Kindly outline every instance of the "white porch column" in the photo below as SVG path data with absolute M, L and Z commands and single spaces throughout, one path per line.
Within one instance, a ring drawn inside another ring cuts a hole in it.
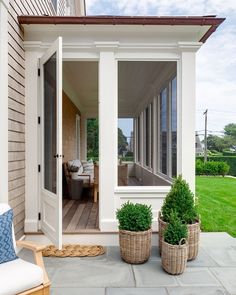
M 8 16 L 9 0 L 0 0 L 0 87 L 1 91 L 0 106 L 0 118 L 1 134 L 0 157 L 0 202 L 8 203 Z
M 99 73 L 99 194 L 100 202 L 99 200 L 100 226 L 101 231 L 109 231 L 117 229 L 112 227 L 111 223 L 115 226 L 115 203 L 114 188 L 117 182 L 117 108 L 117 62 L 114 58 L 114 52 L 110 51 L 100 52 Z
M 177 110 L 178 114 L 177 139 L 177 173 L 182 175 L 184 179 L 188 182 L 192 191 L 195 192 L 195 118 L 196 96 L 195 92 L 196 84 L 196 77 L 195 54 L 196 51 L 199 47 L 199 43 L 192 48 L 183 46 L 182 48 L 180 45 L 181 52 L 180 57 L 180 61 L 178 65 L 177 77 L 178 81 L 177 89 L 178 93 L 178 103 Z

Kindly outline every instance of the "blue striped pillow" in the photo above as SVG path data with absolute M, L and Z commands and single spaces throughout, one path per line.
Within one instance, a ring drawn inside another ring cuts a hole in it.
M 14 260 L 18 258 L 16 255 L 13 243 L 12 232 L 13 212 L 12 208 L 6 212 L 1 215 L 0 216 L 0 264 L 6 262 Z

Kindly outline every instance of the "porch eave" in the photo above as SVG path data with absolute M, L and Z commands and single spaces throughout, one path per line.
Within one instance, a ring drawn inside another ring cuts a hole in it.
M 51 24 L 56 25 L 138 25 L 145 26 L 143 25 L 166 26 L 195 26 L 208 27 L 206 32 L 203 33 L 198 41 L 204 43 L 225 19 L 226 18 L 217 18 L 215 15 L 211 16 L 85 16 L 81 17 L 61 16 L 33 16 L 21 15 L 23 16 L 18 16 L 18 20 L 21 25 L 25 25 L 40 24 L 47 25 Z

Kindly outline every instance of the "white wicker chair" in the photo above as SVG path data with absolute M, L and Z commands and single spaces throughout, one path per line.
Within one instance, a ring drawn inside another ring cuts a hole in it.
M 18 247 L 22 247 L 33 251 L 35 262 L 35 264 L 25 261 L 19 258 L 15 260 L 0 264 L 0 295 L 8 295 L 19 294 L 24 295 L 28 294 L 37 295 L 50 295 L 50 282 L 48 278 L 47 274 L 45 270 L 42 255 L 42 250 L 46 247 L 27 241 L 19 241 L 15 242 L 14 231 L 13 229 L 13 237 L 14 245 Z M 10 209 L 9 205 L 0 203 L 0 215 L 6 212 Z

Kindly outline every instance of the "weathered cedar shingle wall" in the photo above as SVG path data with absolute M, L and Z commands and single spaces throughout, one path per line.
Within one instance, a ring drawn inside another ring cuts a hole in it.
M 20 27 L 17 20 L 17 15 L 44 15 L 42 14 L 52 15 L 56 14 L 50 0 L 10 0 L 10 7 L 8 17 L 8 71 L 9 108 L 9 123 L 8 127 L 9 131 L 9 201 L 10 206 L 14 209 L 14 222 L 16 238 L 20 238 L 24 233 L 25 205 L 25 57 L 23 44 L 24 36 L 23 32 Z M 65 14 L 65 0 L 61 0 L 58 4 L 58 10 L 60 15 Z

